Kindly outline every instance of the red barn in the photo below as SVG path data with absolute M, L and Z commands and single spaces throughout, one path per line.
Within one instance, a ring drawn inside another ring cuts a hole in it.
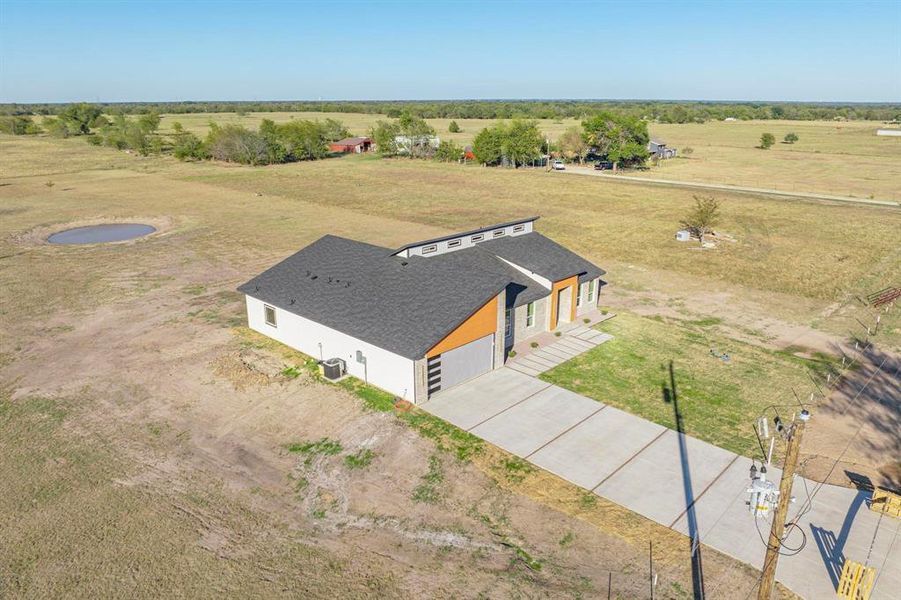
M 363 153 L 371 150 L 372 146 L 372 140 L 368 137 L 350 137 L 329 144 L 329 147 L 332 152 L 351 153 Z

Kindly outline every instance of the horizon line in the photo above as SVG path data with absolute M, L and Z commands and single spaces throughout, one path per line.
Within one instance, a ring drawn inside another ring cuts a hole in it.
M 606 102 L 645 103 L 649 102 L 672 103 L 725 104 L 810 104 L 833 105 L 901 105 L 901 100 L 846 101 L 842 100 L 787 100 L 731 99 L 718 100 L 704 99 L 648 98 L 546 98 L 537 97 L 533 98 L 444 98 L 410 99 L 293 99 L 250 100 L 206 99 L 168 100 L 100 100 L 34 101 L 0 101 L 0 106 L 11 105 L 64 105 L 84 102 L 98 104 L 162 104 L 221 103 L 247 104 L 256 103 L 320 103 L 327 104 L 350 103 L 405 103 L 428 102 L 487 102 L 491 103 L 504 102 L 566 102 L 581 103 Z

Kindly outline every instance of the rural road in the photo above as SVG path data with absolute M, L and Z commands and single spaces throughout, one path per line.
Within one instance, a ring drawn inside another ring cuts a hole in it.
M 551 384 L 511 367 L 503 367 L 436 395 L 421 408 L 568 481 L 743 562 L 761 568 L 763 561 L 769 521 L 756 521 L 746 505 L 751 460 Z M 788 515 L 799 524 L 785 539 L 786 547 L 801 548 L 792 556 L 787 550 L 778 563 L 777 579 L 800 596 L 810 599 L 833 597 L 845 557 L 876 567 L 878 576 L 872 599 L 893 598 L 901 586 L 901 520 L 889 517 L 882 519 L 867 507 L 869 493 L 831 485 L 822 485 L 797 477 L 792 491 L 797 498 Z M 703 581 L 705 596 L 712 598 L 731 597 L 730 577 L 724 575 L 712 581 Z M 778 482 L 782 471 L 771 468 L 770 480 Z M 570 353 L 563 344 L 557 349 Z
M 563 171 L 553 171 L 556 173 L 599 177 L 625 183 L 648 184 L 693 189 L 723 191 L 809 200 L 830 201 L 897 208 L 901 207 L 901 202 L 888 200 L 869 199 L 808 192 L 801 192 L 723 184 L 715 184 L 692 181 L 685 181 L 617 175 L 586 168 L 569 166 Z

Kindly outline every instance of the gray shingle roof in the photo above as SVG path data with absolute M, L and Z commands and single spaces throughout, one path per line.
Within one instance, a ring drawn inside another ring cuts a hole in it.
M 527 269 L 552 281 L 557 281 L 579 274 L 579 281 L 582 282 L 605 275 L 605 271 L 559 244 L 536 232 L 526 234 L 499 238 L 486 241 L 478 245 L 484 249 L 502 258 Z
M 458 252 L 429 258 L 415 257 L 407 259 L 391 256 L 392 250 L 334 236 L 327 235 L 242 285 L 238 290 L 284 310 L 297 314 L 407 358 L 418 359 L 474 312 L 507 286 L 510 281 L 508 274 L 501 269 L 486 270 L 486 256 L 482 253 Z
M 239 287 L 239 291 L 270 304 L 402 356 L 416 360 L 503 289 L 507 289 L 506 308 L 512 308 L 548 296 L 548 289 L 503 261 L 498 256 L 554 281 L 576 275 L 583 281 L 603 275 L 604 271 L 540 234 L 531 233 L 479 243 L 474 247 L 427 257 L 394 257 L 394 250 L 330 235 L 323 237 Z

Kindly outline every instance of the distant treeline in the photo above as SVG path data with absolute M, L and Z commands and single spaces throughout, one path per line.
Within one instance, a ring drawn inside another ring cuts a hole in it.
M 196 101 L 176 102 L 97 103 L 105 114 L 143 114 L 152 111 L 160 114 L 281 112 L 327 112 L 383 114 L 395 118 L 405 113 L 425 118 L 484 119 L 502 119 L 521 118 L 542 119 L 583 118 L 604 111 L 612 111 L 627 116 L 665 123 L 688 123 L 731 118 L 742 120 L 758 119 L 819 120 L 841 119 L 882 121 L 901 120 L 901 104 L 869 103 L 788 103 L 756 102 L 618 101 L 558 100 L 499 100 L 437 101 L 314 101 L 222 102 Z M 55 115 L 65 111 L 67 104 L 0 104 L 0 115 Z

